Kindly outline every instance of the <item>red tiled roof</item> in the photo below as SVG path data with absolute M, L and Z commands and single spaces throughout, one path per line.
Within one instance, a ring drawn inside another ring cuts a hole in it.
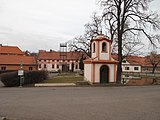
M 145 65 L 146 61 L 145 63 L 146 60 L 145 57 L 137 56 L 128 56 L 124 58 L 126 59 L 126 61 L 130 63 L 132 65 L 143 65 L 141 66 Z M 119 55 L 115 54 L 111 56 L 113 57 L 112 58 L 116 60 L 118 60 L 118 56 Z
M 6 65 L 17 64 L 21 64 L 21 63 L 25 65 L 35 65 L 36 63 L 36 59 L 34 57 L 28 56 L 13 55 L 0 55 L 0 64 L 6 64 L 4 65 L 8 64 Z
M 111 56 L 114 60 L 118 61 L 118 55 L 116 54 L 112 54 Z
M 91 42 L 94 41 L 100 41 L 105 40 L 112 43 L 112 39 L 111 41 L 109 38 L 102 34 L 98 35 L 91 40 Z
M 160 63 L 160 54 L 151 54 L 153 55 L 149 55 L 145 57 L 145 62 L 144 66 L 152 66 L 152 63 L 155 64 L 159 63 L 158 66 L 160 66 L 160 65 L 159 61 Z
M 133 65 L 142 65 L 142 67 L 145 63 L 145 58 L 144 57 L 136 56 L 127 56 L 126 58 L 127 62 L 128 62 Z
M 61 58 L 60 56 L 60 52 L 57 52 L 53 51 L 55 52 L 50 52 L 44 51 L 40 50 L 42 51 L 39 51 L 38 58 L 40 60 L 61 60 L 59 59 L 63 58 L 63 55 Z M 67 57 L 66 59 L 69 60 L 75 60 L 79 59 L 82 54 L 82 52 L 68 52 L 66 53 Z M 65 53 L 61 53 L 64 54 L 65 55 Z M 66 58 L 64 57 L 64 58 L 64 59 Z
M 14 46 L 0 46 L 0 54 L 11 54 L 24 55 L 24 54 L 18 47 Z
M 127 61 L 128 62 L 132 65 L 136 65 L 147 66 L 152 66 L 151 62 L 150 62 L 149 58 L 145 57 L 137 56 L 128 56 L 125 58 Z M 112 58 L 116 60 L 118 60 L 118 55 L 116 54 L 111 56 L 113 57 Z M 157 65 L 160 66 L 160 64 Z M 159 56 L 160 56 L 160 55 L 159 54 Z M 160 57 L 159 58 L 160 60 Z

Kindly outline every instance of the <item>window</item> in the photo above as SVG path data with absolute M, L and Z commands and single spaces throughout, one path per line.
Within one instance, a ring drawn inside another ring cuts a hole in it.
M 125 75 L 125 77 L 129 77 L 129 75 Z
M 95 43 L 93 43 L 93 53 L 95 53 Z
M 121 61 L 124 63 L 126 63 L 126 60 Z
M 6 70 L 6 67 L 1 67 L 1 70 Z
M 76 65 L 76 69 L 78 69 L 78 65 Z
M 34 69 L 31 67 L 29 67 L 29 71 L 32 71 Z
M 158 71 L 160 71 L 160 68 L 155 69 Z
M 125 67 L 125 70 L 129 70 L 129 67 Z
M 52 64 L 52 68 L 54 68 L 54 64 Z
M 134 67 L 134 70 L 139 70 L 139 67 Z
M 102 52 L 107 52 L 107 47 L 106 42 L 103 42 L 102 45 Z
M 44 64 L 44 68 L 46 68 L 46 64 Z
M 57 65 L 57 69 L 59 69 L 59 65 Z
M 41 68 L 41 64 L 39 64 L 39 68 Z

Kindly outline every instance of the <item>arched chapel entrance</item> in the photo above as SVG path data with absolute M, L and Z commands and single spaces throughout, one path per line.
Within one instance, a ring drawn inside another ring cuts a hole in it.
M 109 67 L 105 65 L 103 65 L 102 67 L 101 65 L 100 72 L 100 83 L 109 83 Z

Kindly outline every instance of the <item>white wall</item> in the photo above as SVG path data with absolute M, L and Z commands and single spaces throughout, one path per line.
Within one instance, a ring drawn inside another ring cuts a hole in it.
M 84 64 L 84 80 L 91 82 L 91 64 Z
M 109 60 L 109 53 L 101 53 L 100 55 L 100 59 L 103 60 Z
M 110 69 L 110 81 L 108 82 L 114 82 L 115 81 L 114 78 L 114 64 L 110 64 L 108 65 Z
M 95 64 L 95 81 L 96 83 L 100 83 L 100 68 L 101 64 Z
M 51 59 L 50 61 L 48 60 L 44 61 L 46 62 L 42 61 L 38 61 L 38 70 L 42 70 L 53 71 L 59 71 L 57 70 L 62 69 L 62 65 L 61 67 L 60 62 L 63 62 L 61 61 L 57 62 L 57 60 L 54 61 L 54 63 Z M 69 70 L 71 70 L 71 65 L 73 61 L 74 64 L 74 71 L 78 71 L 79 69 L 79 60 L 78 62 L 74 61 L 69 60 L 71 61 L 67 62 L 68 65 L 69 63 Z M 39 68 L 39 64 L 41 64 L 41 68 Z M 44 68 L 44 64 L 46 64 L 46 68 Z M 52 64 L 54 64 L 54 68 L 52 68 Z M 76 69 L 76 65 L 78 65 L 78 69 Z M 59 68 L 57 68 L 57 65 L 59 65 Z
M 127 64 L 123 64 L 122 67 L 122 71 L 125 72 L 141 72 L 141 66 L 139 65 L 133 65 Z M 129 67 L 129 70 L 125 70 L 125 67 Z M 134 70 L 135 67 L 138 67 L 138 70 Z

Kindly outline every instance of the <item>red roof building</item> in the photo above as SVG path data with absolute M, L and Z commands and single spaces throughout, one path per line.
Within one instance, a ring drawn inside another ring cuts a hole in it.
M 27 56 L 25 56 L 25 55 L 18 47 L 14 46 L 2 46 L 1 44 L 0 49 L 0 70 L 7 71 L 5 70 L 10 70 L 12 71 L 21 69 L 33 71 L 37 70 L 37 65 L 35 57 Z
M 51 51 L 40 50 L 38 54 L 38 70 L 46 70 L 52 72 L 60 70 L 63 71 L 75 71 L 79 70 L 79 60 L 83 53 L 81 52 L 67 52 L 66 51 L 65 56 L 61 55 L 63 53 L 59 52 Z
M 152 72 L 153 67 L 151 62 L 149 58 L 149 56 L 144 57 L 138 56 L 128 56 L 124 58 L 122 62 L 122 71 L 125 72 Z M 160 62 L 156 69 L 156 72 L 160 72 L 160 64 Z M 118 55 L 112 55 L 112 57 L 116 60 L 118 60 Z M 152 61 L 153 63 L 155 59 L 156 62 L 158 58 L 159 59 L 159 63 L 160 61 L 160 55 L 158 55 L 159 57 L 155 58 L 154 56 L 154 60 Z
M 24 53 L 16 46 L 4 46 L 0 45 L 0 55 L 24 55 Z

